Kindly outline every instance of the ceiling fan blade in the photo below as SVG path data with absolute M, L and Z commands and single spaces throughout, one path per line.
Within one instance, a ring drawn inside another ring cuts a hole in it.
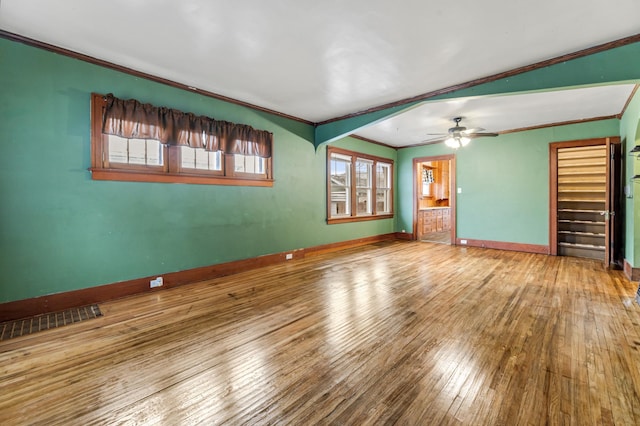
M 449 134 L 447 133 L 427 133 L 424 135 L 431 136 L 446 136 Z
M 486 129 L 479 127 L 477 128 L 466 129 L 460 133 L 469 134 L 473 134 L 484 131 Z
M 467 135 L 472 138 L 485 137 L 495 137 L 499 136 L 499 133 L 474 133 Z

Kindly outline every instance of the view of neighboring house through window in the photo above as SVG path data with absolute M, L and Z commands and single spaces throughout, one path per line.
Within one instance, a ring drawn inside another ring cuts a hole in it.
M 327 189 L 328 221 L 330 223 L 388 218 L 393 216 L 392 201 L 392 172 L 393 164 L 391 160 L 331 147 L 329 147 L 327 161 L 328 185 Z
M 376 211 L 379 213 L 392 213 L 391 186 L 391 164 L 377 163 L 376 168 Z
M 336 153 L 332 153 L 330 157 L 330 217 L 347 217 L 351 215 L 350 203 L 351 193 L 351 156 L 343 155 Z
M 355 167 L 356 171 L 356 186 L 357 208 L 357 214 L 359 215 L 372 213 L 372 209 L 371 196 L 373 183 L 372 180 L 372 169 L 373 161 L 360 158 L 357 158 Z

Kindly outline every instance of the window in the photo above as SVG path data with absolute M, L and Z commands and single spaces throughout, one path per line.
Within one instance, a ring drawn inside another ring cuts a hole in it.
M 173 110 L 145 105 L 133 100 L 123 101 L 108 95 L 93 94 L 91 117 L 92 178 L 98 180 L 108 180 L 259 186 L 272 186 L 272 135 L 265 131 L 255 130 L 248 126 L 218 121 L 205 117 L 199 117 Z M 109 111 L 112 102 L 115 106 Z
M 378 162 L 376 166 L 376 211 L 380 214 L 392 214 L 392 200 L 391 196 L 392 187 L 391 183 L 392 179 L 392 173 L 391 164 Z
M 328 223 L 337 223 L 388 218 L 393 217 L 392 184 L 393 164 L 391 160 L 380 158 L 336 148 L 329 147 L 327 151 L 327 173 L 328 177 L 327 194 Z

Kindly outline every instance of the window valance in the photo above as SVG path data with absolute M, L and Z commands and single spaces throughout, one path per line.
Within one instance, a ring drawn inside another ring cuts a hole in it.
M 109 94 L 105 96 L 106 106 L 102 129 L 103 133 L 115 135 L 127 138 L 154 139 L 164 144 L 188 146 L 194 148 L 203 148 L 208 151 L 221 151 L 227 154 L 237 154 L 267 158 L 271 157 L 273 134 L 267 131 L 254 129 L 250 126 L 217 120 L 212 118 L 183 112 L 173 109 L 145 104 L 133 99 L 123 100 Z

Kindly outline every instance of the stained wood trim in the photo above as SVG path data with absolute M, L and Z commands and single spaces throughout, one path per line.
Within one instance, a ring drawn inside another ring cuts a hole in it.
M 142 171 L 119 169 L 111 169 L 89 168 L 93 180 L 118 181 L 141 182 L 170 183 L 218 185 L 239 186 L 273 187 L 274 179 L 251 179 L 235 177 L 230 177 L 180 174 L 168 173 L 149 173 Z
M 57 46 L 23 36 L 0 29 L 0 37 L 34 47 L 55 53 L 114 70 L 137 77 L 152 81 L 197 94 L 260 111 L 277 116 L 310 125 L 315 124 L 310 121 L 253 104 L 235 99 L 174 81 L 130 68 Z
M 461 241 L 464 239 L 458 238 L 455 243 L 460 246 L 466 246 L 513 251 L 540 254 L 549 254 L 549 246 L 543 245 L 530 244 L 509 242 L 505 242 L 485 240 L 466 239 L 467 243 L 462 245 Z
M 8 302 L 0 304 L 0 322 L 34 316 L 50 312 L 54 312 L 85 305 L 104 302 L 136 294 L 170 288 L 214 278 L 221 277 L 276 264 L 287 262 L 286 255 L 293 254 L 293 260 L 301 259 L 307 256 L 311 256 L 379 242 L 397 239 L 396 233 L 390 233 L 373 236 L 288 251 L 186 270 L 166 273 L 109 284 L 21 300 Z M 148 286 L 150 281 L 158 276 L 163 276 L 164 283 L 162 287 L 152 289 Z
M 587 146 L 604 145 L 606 144 L 606 139 L 610 138 L 612 143 L 619 143 L 619 137 L 615 136 L 611 136 L 609 137 L 604 137 L 588 139 L 580 140 L 575 140 L 558 142 L 554 142 L 550 143 L 550 147 L 561 148 L 570 148 Z
M 390 219 L 394 217 L 394 214 L 386 214 L 382 215 L 368 215 L 354 216 L 335 218 L 328 218 L 326 222 L 329 224 L 335 224 L 356 222 L 376 220 L 385 219 Z
M 304 249 L 304 256 L 310 256 L 322 254 L 341 250 L 385 241 L 388 241 L 396 239 L 396 233 L 390 233 L 388 234 L 384 234 L 345 241 L 320 245 Z
M 623 270 L 626 277 L 631 281 L 640 281 L 640 268 L 636 268 L 631 265 L 627 260 L 628 259 L 624 259 Z
M 610 115 L 606 116 L 602 116 L 584 119 L 579 119 L 560 122 L 551 123 L 540 125 L 513 129 L 501 131 L 498 133 L 501 135 L 506 134 L 540 129 L 567 125 L 576 124 L 599 121 L 604 120 L 615 119 L 619 118 L 618 115 Z
M 557 210 L 558 180 L 558 147 L 552 142 L 549 146 L 549 210 L 550 221 L 549 224 L 549 254 L 555 256 L 557 255 L 557 231 L 558 227 Z
M 396 239 L 401 240 L 406 240 L 408 241 L 413 240 L 416 238 L 415 237 L 412 233 L 402 232 L 396 232 L 395 235 Z
M 510 77 L 583 57 L 620 47 L 640 41 L 640 34 L 635 35 L 598 45 L 574 52 L 500 73 L 480 78 L 415 96 L 342 116 L 330 119 L 317 123 L 317 125 L 321 125 L 362 115 L 407 104 L 418 101 L 426 100 L 430 98 L 487 83 Z

